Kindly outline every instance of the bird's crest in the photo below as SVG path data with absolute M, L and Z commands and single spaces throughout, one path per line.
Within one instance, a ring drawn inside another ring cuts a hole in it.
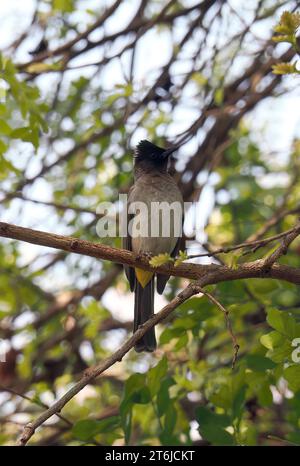
M 165 152 L 166 150 L 154 144 L 147 140 L 142 140 L 137 145 L 135 150 L 134 157 L 141 160 L 155 160 L 155 159 L 159 160 Z

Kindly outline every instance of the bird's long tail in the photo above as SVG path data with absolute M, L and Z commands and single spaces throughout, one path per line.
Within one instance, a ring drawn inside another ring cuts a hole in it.
M 142 286 L 136 278 L 135 282 L 135 292 L 134 315 L 134 332 L 154 314 L 154 275 L 152 278 L 144 288 Z M 147 351 L 148 352 L 153 352 L 156 348 L 155 328 L 151 328 L 150 330 L 146 332 L 144 336 L 136 343 L 135 348 L 137 352 Z

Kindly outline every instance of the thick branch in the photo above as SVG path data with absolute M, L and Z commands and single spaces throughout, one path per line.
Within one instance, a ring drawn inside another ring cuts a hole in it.
M 176 267 L 172 264 L 168 264 L 155 268 L 151 267 L 146 258 L 140 257 L 129 251 L 111 247 L 106 245 L 96 243 L 71 237 L 53 234 L 0 222 L 0 236 L 23 241 L 30 243 L 44 246 L 93 257 L 131 266 L 166 274 L 191 279 L 198 279 L 206 276 L 211 273 L 215 273 L 213 283 L 231 280 L 251 278 L 272 278 L 284 280 L 296 284 L 300 284 L 300 269 L 276 263 L 272 264 L 270 268 L 266 269 L 264 260 L 259 260 L 242 264 L 237 269 L 232 269 L 226 266 L 213 264 L 207 265 L 184 263 Z

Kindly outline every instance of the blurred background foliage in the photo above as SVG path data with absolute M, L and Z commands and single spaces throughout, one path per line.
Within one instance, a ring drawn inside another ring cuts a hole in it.
M 120 238 L 98 238 L 96 231 L 98 202 L 112 201 L 119 210 L 118 195 L 127 191 L 132 182 L 132 148 L 143 137 L 159 144 L 182 143 L 172 169 L 186 201 L 199 201 L 199 207 L 187 215 L 187 232 L 198 230 L 188 238 L 188 252 L 200 253 L 274 235 L 293 227 L 300 211 L 299 77 L 281 75 L 292 71 L 275 65 L 294 62 L 297 57 L 296 25 L 288 41 L 272 40 L 272 34 L 282 32 L 283 11 L 296 12 L 297 2 L 272 0 L 231 1 L 177 1 L 133 0 L 102 2 L 73 0 L 27 1 L 28 11 L 20 23 L 22 11 L 12 10 L 13 17 L 22 27 L 12 27 L 2 47 L 0 83 L 0 160 L 1 220 L 120 247 Z M 297 286 L 267 278 L 222 283 L 208 288 L 230 312 L 233 329 L 241 349 L 235 368 L 231 369 L 232 343 L 221 312 L 205 296 L 192 298 L 176 310 L 168 321 L 158 326 L 159 346 L 153 356 L 132 352 L 69 402 L 60 417 L 53 416 L 31 440 L 33 445 L 125 445 L 275 445 L 300 444 L 300 365 L 292 361 L 293 339 L 300 336 L 300 295 Z M 0 444 L 14 444 L 21 427 L 72 386 L 84 369 L 111 354 L 131 333 L 133 304 L 122 270 L 118 265 L 8 240 L 0 240 L 0 327 L 1 349 L 0 376 Z M 248 248 L 208 258 L 204 262 L 222 262 L 234 267 L 243 262 L 266 257 L 277 242 L 260 248 Z M 157 299 L 157 310 L 188 282 L 172 277 L 163 299 Z M 280 262 L 300 267 L 300 244 L 296 240 Z M 284 141 L 278 148 L 272 139 Z

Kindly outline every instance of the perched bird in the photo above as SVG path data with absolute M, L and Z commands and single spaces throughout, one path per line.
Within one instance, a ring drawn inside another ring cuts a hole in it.
M 147 207 L 146 212 L 143 208 L 138 213 L 128 213 L 127 235 L 123 240 L 123 248 L 140 255 L 150 254 L 155 256 L 162 253 L 168 253 L 174 258 L 179 252 L 180 238 L 182 234 L 183 210 L 183 199 L 180 191 L 175 181 L 168 172 L 168 168 L 170 156 L 178 147 L 173 147 L 166 149 L 157 146 L 146 140 L 142 140 L 136 147 L 134 155 L 134 184 L 129 191 L 127 207 L 129 212 L 134 204 L 141 203 Z M 131 290 L 135 292 L 134 313 L 134 332 L 154 314 L 154 296 L 155 276 L 156 274 L 157 290 L 161 295 L 170 276 L 164 275 L 125 266 L 125 272 L 129 282 Z M 155 331 L 152 327 L 137 343 L 134 349 L 138 352 L 146 351 L 151 352 L 156 349 Z M 128 229 L 128 225 L 132 225 L 138 214 L 140 226 L 148 226 L 146 234 L 142 232 L 138 235 Z M 171 211 L 161 214 L 153 213 L 152 206 L 161 203 L 177 209 L 176 213 Z M 153 234 L 151 222 L 156 222 L 159 234 Z M 180 224 L 179 232 L 175 221 L 178 225 L 178 216 Z M 168 234 L 164 234 L 164 227 Z
M 33 56 L 38 55 L 43 52 L 45 52 L 48 48 L 48 43 L 46 39 L 42 38 L 40 42 L 38 44 L 34 50 L 28 52 L 29 54 Z

